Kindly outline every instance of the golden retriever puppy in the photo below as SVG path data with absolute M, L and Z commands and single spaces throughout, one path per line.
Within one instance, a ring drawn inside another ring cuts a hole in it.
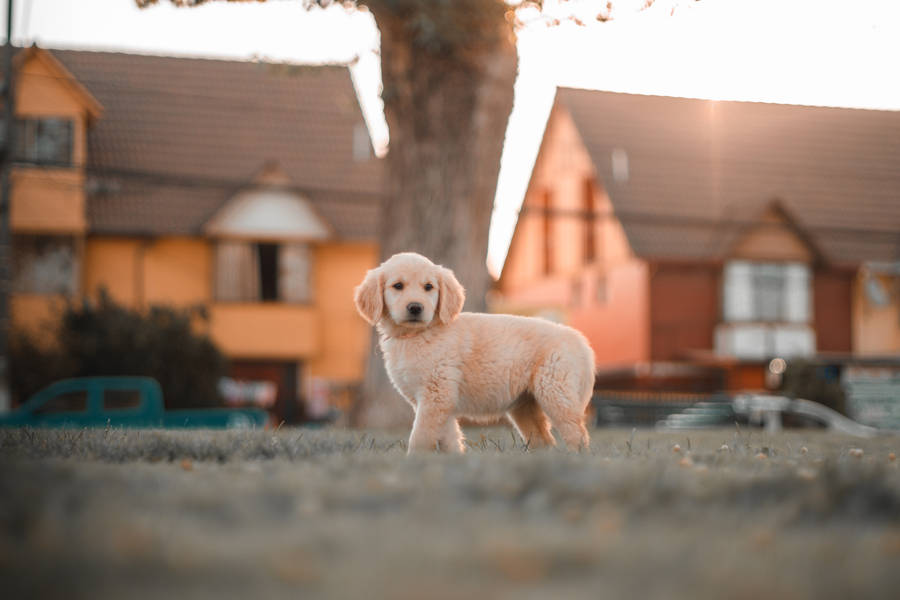
M 362 317 L 377 328 L 388 374 L 397 391 L 413 406 L 415 417 L 409 443 L 409 452 L 439 450 L 450 452 L 464 452 L 463 438 L 457 419 L 461 416 L 481 421 L 506 417 L 531 448 L 555 445 L 551 423 L 569 449 L 588 449 L 589 436 L 584 424 L 585 409 L 591 397 L 594 379 L 594 355 L 584 337 L 574 329 L 537 318 L 461 312 L 466 294 L 452 272 L 415 253 L 400 253 L 369 272 L 355 291 L 355 303 Z

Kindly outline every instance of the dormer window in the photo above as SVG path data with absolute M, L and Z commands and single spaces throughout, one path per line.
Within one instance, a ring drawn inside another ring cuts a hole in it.
M 215 247 L 215 297 L 218 302 L 267 302 L 308 303 L 312 301 L 312 270 L 311 251 L 306 243 L 257 243 L 239 240 L 219 240 Z
M 15 160 L 49 166 L 72 167 L 73 129 L 73 121 L 65 118 L 42 118 L 16 119 L 16 144 Z
M 723 322 L 716 327 L 716 353 L 747 359 L 760 360 L 775 357 L 809 356 L 815 352 L 815 333 L 809 324 L 812 320 L 811 299 L 811 273 L 808 264 L 796 262 L 768 262 L 735 260 L 725 264 L 723 282 Z
M 762 322 L 807 323 L 811 320 L 810 271 L 806 264 L 797 263 L 760 262 L 737 260 L 726 264 L 724 272 L 723 305 L 724 320 L 728 322 Z

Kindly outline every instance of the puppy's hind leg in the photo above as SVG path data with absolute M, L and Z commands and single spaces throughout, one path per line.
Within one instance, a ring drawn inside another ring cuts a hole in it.
M 534 396 L 539 406 L 549 418 L 570 451 L 589 450 L 590 437 L 584 423 L 585 417 L 585 409 L 590 400 L 592 382 L 575 376 L 563 360 L 554 360 L 552 356 L 545 364 L 538 368 L 533 379 Z
M 570 411 L 561 411 L 554 408 L 551 418 L 553 425 L 557 430 L 565 443 L 568 450 L 573 451 L 578 451 L 589 450 L 590 446 L 590 436 L 584 424 L 584 415 Z
M 550 430 L 550 423 L 531 393 L 525 391 L 506 415 L 513 425 L 529 449 L 536 449 L 554 446 L 555 441 Z

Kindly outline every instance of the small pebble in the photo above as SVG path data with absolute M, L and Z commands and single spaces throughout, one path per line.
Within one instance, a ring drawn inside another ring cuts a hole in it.
M 186 458 L 181 461 L 181 468 L 186 471 L 191 471 L 193 467 L 193 465 L 191 459 Z
M 775 538 L 774 534 L 771 530 L 765 529 L 753 533 L 751 536 L 751 543 L 758 548 L 763 548 L 771 546 Z
M 675 453 L 679 453 L 681 452 L 681 448 L 679 444 L 675 444 L 672 449 L 672 452 Z
M 896 461 L 896 455 L 894 452 L 890 452 L 888 455 L 888 460 L 892 462 Z
M 848 452 L 849 455 L 855 458 L 859 458 L 863 457 L 864 453 L 862 449 L 858 448 L 851 448 Z
M 811 480 L 816 479 L 817 473 L 814 469 L 801 468 L 796 471 L 799 478 L 806 480 Z
M 800 449 L 800 453 L 804 455 L 808 453 L 808 448 L 804 446 L 803 445 Z

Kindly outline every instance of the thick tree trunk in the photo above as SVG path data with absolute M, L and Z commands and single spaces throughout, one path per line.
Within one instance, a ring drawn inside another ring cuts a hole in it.
M 383 95 L 390 134 L 390 147 L 387 159 L 393 191 L 382 208 L 382 228 L 379 240 L 382 260 L 400 251 L 416 251 L 453 270 L 467 291 L 466 310 L 483 310 L 490 279 L 485 266 L 488 232 L 506 126 L 512 106 L 516 63 L 515 45 L 509 24 L 503 18 L 505 7 L 499 2 L 480 2 L 481 10 L 473 10 L 466 1 L 447 9 L 448 3 L 423 2 L 418 10 L 399 15 L 396 11 L 374 11 L 381 31 Z M 373 343 L 357 419 L 358 425 L 388 427 L 410 424 L 413 413 L 388 382 L 377 344 Z M 444 5 L 432 26 L 446 26 L 449 12 L 456 30 L 432 37 L 423 34 L 422 18 L 431 18 L 429 6 Z M 476 32 L 467 26 L 477 18 Z

